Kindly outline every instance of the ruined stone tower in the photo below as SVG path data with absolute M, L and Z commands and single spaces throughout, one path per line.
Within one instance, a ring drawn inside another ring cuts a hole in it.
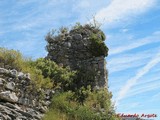
M 46 40 L 48 44 L 46 48 L 48 52 L 47 58 L 54 61 L 61 66 L 68 66 L 73 70 L 77 70 L 81 68 L 85 69 L 86 72 L 95 70 L 94 71 L 94 80 L 93 87 L 96 88 L 103 88 L 107 87 L 107 75 L 105 58 L 108 54 L 108 49 L 106 45 L 104 44 L 105 36 L 103 32 L 99 29 L 88 24 L 83 26 L 78 24 L 79 25 L 74 26 L 69 32 L 66 28 L 62 28 L 59 33 L 60 34 L 54 35 L 50 33 L 46 36 Z

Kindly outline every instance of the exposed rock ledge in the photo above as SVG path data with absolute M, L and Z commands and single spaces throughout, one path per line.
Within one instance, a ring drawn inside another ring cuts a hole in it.
M 47 111 L 47 107 L 50 103 L 51 95 L 52 95 L 54 91 L 50 90 L 40 90 L 42 91 L 46 94 L 45 95 L 44 99 L 40 99 L 40 97 L 39 90 L 36 90 L 35 87 L 30 78 L 30 74 L 25 74 L 21 72 L 17 72 L 16 70 L 9 70 L 2 68 L 0 68 L 0 120 L 40 120 L 43 116 L 43 114 Z

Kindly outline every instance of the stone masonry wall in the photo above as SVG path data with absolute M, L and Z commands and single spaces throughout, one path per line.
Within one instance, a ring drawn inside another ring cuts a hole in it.
M 108 53 L 108 47 L 106 53 L 101 53 L 97 55 L 97 54 L 92 53 L 91 49 L 92 45 L 93 45 L 91 40 L 90 40 L 92 35 L 96 35 L 96 37 L 102 41 L 104 41 L 104 35 L 102 31 L 93 27 L 92 27 L 88 25 L 84 26 L 80 26 L 77 28 L 75 28 L 68 32 L 69 31 L 64 31 L 62 30 L 60 34 L 56 36 L 54 36 L 50 34 L 46 37 L 48 44 L 46 47 L 48 52 L 48 54 L 47 58 L 52 60 L 54 61 L 61 66 L 69 66 L 71 69 L 76 70 L 84 66 L 87 71 L 95 70 L 96 74 L 95 75 L 95 80 L 94 87 L 99 88 L 103 88 L 107 87 L 107 74 L 105 57 Z M 100 48 L 96 49 L 93 51 L 98 51 L 99 49 Z M 103 42 L 102 42 L 103 44 L 105 43 Z
M 50 103 L 51 94 L 52 92 L 51 90 L 47 90 L 43 91 L 45 93 L 45 97 L 44 99 L 40 99 L 40 95 L 38 90 L 36 90 L 36 89 L 30 78 L 30 74 L 25 74 L 21 72 L 17 72 L 15 69 L 11 70 L 8 70 L 4 68 L 0 68 L 0 120 L 40 120 L 42 117 L 44 112 L 46 112 L 47 108 Z

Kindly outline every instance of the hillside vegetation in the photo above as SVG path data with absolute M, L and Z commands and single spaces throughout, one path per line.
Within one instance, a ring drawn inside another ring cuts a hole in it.
M 59 66 L 54 62 L 48 59 L 44 58 L 39 58 L 36 60 L 31 60 L 33 59 L 23 57 L 23 55 L 18 51 L 13 50 L 9 50 L 5 48 L 0 48 L 0 67 L 6 68 L 9 69 L 16 69 L 17 71 L 21 71 L 25 73 L 30 73 L 31 75 L 31 79 L 36 86 L 37 89 L 52 89 L 56 92 L 52 98 L 52 102 L 47 113 L 45 115 L 43 119 L 44 120 L 119 120 L 119 118 L 115 115 L 114 106 L 112 102 L 111 103 L 112 93 L 107 90 L 109 89 L 102 88 L 97 90 L 92 88 L 89 81 L 92 76 L 93 76 L 92 73 L 88 74 L 89 75 L 85 77 L 82 73 L 83 69 L 81 70 L 72 70 L 68 67 Z M 106 47 L 104 43 L 97 39 L 96 35 L 92 35 L 91 40 L 92 41 L 94 46 L 90 49 L 92 50 L 97 49 L 96 43 L 101 49 L 98 51 L 92 53 L 96 55 L 98 54 L 102 54 L 99 52 L 103 51 L 104 53 L 103 54 L 107 55 L 108 48 Z M 78 83 L 82 83 L 82 80 L 87 83 L 85 85 L 83 84 L 76 84 Z M 62 31 L 66 29 L 61 29 L 61 33 Z M 77 27 L 81 27 L 80 25 L 78 26 L 74 26 Z M 103 37 L 105 37 L 104 35 L 103 33 Z M 43 97 L 43 93 L 41 93 L 42 95 Z

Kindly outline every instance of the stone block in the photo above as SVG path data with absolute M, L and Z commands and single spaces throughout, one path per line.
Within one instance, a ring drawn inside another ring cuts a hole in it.
M 5 80 L 1 78 L 0 79 L 0 86 L 3 86 L 5 82 Z
M 15 83 L 13 82 L 8 82 L 6 85 L 6 89 L 13 91 L 15 88 Z
M 17 70 L 13 69 L 14 70 L 10 70 L 10 74 L 12 77 L 16 77 L 17 75 Z
M 8 74 L 9 72 L 9 71 L 3 68 L 0 68 L 0 74 Z
M 82 39 L 82 35 L 80 34 L 75 34 L 73 37 L 73 39 L 77 40 L 81 40 Z
M 14 103 L 18 101 L 18 98 L 14 92 L 6 91 L 2 92 L 0 94 L 0 99 L 5 101 L 8 102 L 13 102 Z

